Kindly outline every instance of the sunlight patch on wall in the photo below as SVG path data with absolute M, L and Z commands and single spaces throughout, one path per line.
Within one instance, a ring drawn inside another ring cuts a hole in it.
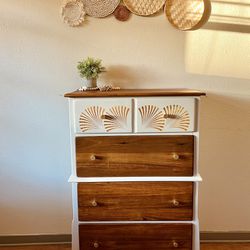
M 250 0 L 211 0 L 212 7 L 212 11 L 211 16 L 209 22 L 216 23 L 236 24 L 245 25 L 250 25 Z
M 195 32 L 189 33 L 186 38 L 185 61 L 186 71 L 190 73 L 200 74 L 221 76 L 241 78 L 246 79 L 250 79 L 250 34 L 239 33 L 222 31 L 204 30 L 200 30 Z
M 212 14 L 208 24 L 203 29 L 193 32 L 186 33 L 185 54 L 185 68 L 188 73 L 211 75 L 237 78 L 250 79 L 250 0 L 237 0 L 229 0 L 226 1 L 212 0 Z

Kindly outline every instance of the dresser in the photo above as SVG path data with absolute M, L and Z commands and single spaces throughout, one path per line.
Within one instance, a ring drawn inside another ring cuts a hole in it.
M 199 99 L 206 94 L 197 90 L 179 89 L 126 89 L 103 92 L 98 91 L 74 92 L 65 94 L 69 101 L 71 146 L 72 174 L 69 180 L 72 184 L 73 208 L 72 237 L 72 250 L 89 250 L 93 249 L 110 250 L 167 250 L 171 249 L 190 250 L 200 250 L 198 210 L 198 184 L 201 180 L 198 170 L 199 146 Z

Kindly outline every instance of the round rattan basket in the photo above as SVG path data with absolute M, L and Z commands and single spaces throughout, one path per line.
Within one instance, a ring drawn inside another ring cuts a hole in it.
M 114 15 L 117 20 L 122 21 L 127 21 L 129 18 L 131 13 L 127 8 L 127 7 L 123 5 L 119 5 L 114 12 Z
M 180 30 L 186 31 L 191 30 L 195 30 L 203 26 L 208 20 L 211 13 L 211 4 L 210 0 L 167 0 L 164 11 L 170 23 L 176 28 Z
M 116 9 L 120 2 L 120 0 L 83 0 L 83 5 L 84 3 L 86 13 L 90 16 L 100 18 L 105 17 L 113 13 L 115 9 Z
M 61 10 L 61 14 L 64 22 L 73 27 L 78 26 L 84 21 L 85 13 L 86 15 L 83 4 L 80 0 L 70 0 L 66 2 L 65 2 L 62 7 Z
M 147 16 L 152 15 L 156 13 L 161 10 L 164 5 L 166 0 L 123 0 L 124 3 L 129 10 L 133 13 L 137 15 L 143 16 Z

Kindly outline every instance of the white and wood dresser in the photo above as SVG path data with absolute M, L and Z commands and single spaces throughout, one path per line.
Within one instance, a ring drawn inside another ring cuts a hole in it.
M 198 124 L 199 116 L 199 98 L 206 94 L 197 90 L 177 89 L 158 89 L 139 90 L 128 89 L 104 92 L 91 91 L 81 92 L 77 91 L 64 95 L 69 98 L 70 114 L 72 172 L 70 179 L 72 183 L 73 199 L 72 250 L 78 250 L 100 249 L 105 250 L 166 250 L 170 249 L 191 250 L 200 250 L 198 211 L 198 184 L 201 178 L 198 172 L 199 136 Z

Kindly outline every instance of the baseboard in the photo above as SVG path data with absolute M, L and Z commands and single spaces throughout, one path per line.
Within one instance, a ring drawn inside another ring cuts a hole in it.
M 201 232 L 200 236 L 201 242 L 250 242 L 250 232 Z
M 71 242 L 71 235 L 69 234 L 55 234 L 45 235 L 41 234 L 43 235 L 0 235 L 0 245 L 26 245 L 49 244 L 70 244 Z M 201 242 L 250 242 L 250 232 L 201 232 Z
M 71 242 L 71 235 L 69 234 L 51 234 L 47 235 L 43 234 L 38 234 L 40 235 L 0 235 L 0 246 L 3 245 L 23 245 L 52 244 L 70 244 Z

